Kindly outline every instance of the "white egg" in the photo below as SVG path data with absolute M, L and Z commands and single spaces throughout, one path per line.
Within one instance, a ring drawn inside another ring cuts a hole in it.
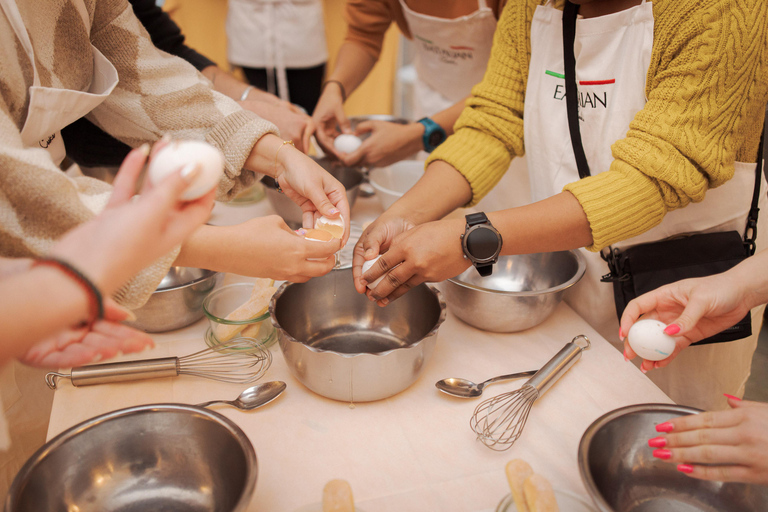
M 362 271 L 363 275 L 375 264 L 378 259 L 382 257 L 382 255 L 378 255 L 374 260 L 365 261 L 362 267 Z M 373 282 L 367 284 L 368 289 L 373 289 L 383 280 L 387 273 L 385 273 Z
M 334 148 L 340 152 L 349 153 L 353 152 L 359 148 L 362 144 L 362 140 L 358 137 L 354 135 L 350 134 L 341 134 L 336 137 L 334 141 Z
M 172 141 L 151 158 L 148 170 L 149 179 L 154 185 L 160 182 L 168 175 L 190 164 L 198 164 L 200 171 L 181 196 L 181 200 L 188 201 L 200 198 L 216 187 L 223 174 L 224 164 L 224 157 L 218 149 L 205 142 L 189 140 Z
M 665 359 L 670 356 L 675 349 L 676 345 L 674 338 L 663 332 L 666 327 L 665 323 L 652 319 L 642 319 L 634 323 L 630 329 L 627 335 L 628 342 L 633 351 L 642 358 L 649 361 L 657 361 Z
M 340 215 L 334 219 L 323 216 L 319 217 L 315 222 L 314 228 L 329 232 L 335 238 L 341 239 L 343 237 L 345 230 L 344 219 L 342 215 Z

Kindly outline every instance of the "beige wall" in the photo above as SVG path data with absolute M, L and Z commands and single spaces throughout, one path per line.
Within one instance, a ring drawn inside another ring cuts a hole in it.
M 199 51 L 215 62 L 221 67 L 228 68 L 226 57 L 226 36 L 224 27 L 226 15 L 227 0 L 166 0 L 164 8 L 181 28 L 189 46 Z M 392 114 L 392 93 L 396 66 L 399 31 L 394 23 L 386 35 L 383 53 L 379 62 L 360 87 L 348 98 L 345 108 L 347 115 L 378 114 Z M 346 31 L 346 23 L 343 16 L 345 0 L 324 0 L 326 33 L 329 55 L 329 69 L 333 68 L 336 54 L 344 38 Z

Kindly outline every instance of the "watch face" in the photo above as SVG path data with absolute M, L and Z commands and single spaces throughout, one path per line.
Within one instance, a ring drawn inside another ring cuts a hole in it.
M 484 226 L 478 226 L 466 235 L 466 243 L 467 251 L 477 260 L 492 260 L 499 250 L 501 242 L 497 233 L 493 230 Z
M 432 147 L 436 147 L 441 144 L 444 140 L 444 138 L 443 134 L 438 131 L 433 131 L 429 136 L 429 143 Z

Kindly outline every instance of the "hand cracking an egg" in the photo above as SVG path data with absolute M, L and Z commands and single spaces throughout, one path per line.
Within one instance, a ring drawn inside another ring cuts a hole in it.
M 351 153 L 357 150 L 362 144 L 362 140 L 358 137 L 354 135 L 348 134 L 342 134 L 337 136 L 334 140 L 334 148 L 338 151 L 345 153 Z
M 342 239 L 345 232 L 344 217 L 340 215 L 334 219 L 324 216 L 319 217 L 315 222 L 314 228 L 325 231 L 331 234 L 333 238 Z
M 371 269 L 374 264 L 383 256 L 379 254 L 377 257 L 371 260 L 364 262 L 362 268 L 362 274 L 364 275 L 367 271 Z M 372 290 L 383 280 L 386 275 L 386 273 L 381 276 L 371 283 L 367 283 L 367 287 Z
M 190 201 L 200 198 L 215 188 L 223 174 L 224 164 L 224 158 L 221 152 L 206 142 L 190 140 L 184 141 L 172 141 L 152 156 L 147 172 L 151 183 L 157 184 L 170 174 L 181 169 L 197 165 L 200 171 L 181 196 L 183 201 Z
M 629 345 L 636 354 L 642 358 L 649 361 L 659 361 L 668 358 L 674 351 L 676 347 L 675 339 L 664 332 L 666 326 L 663 322 L 652 319 L 641 319 L 634 323 L 629 330 L 627 337 Z

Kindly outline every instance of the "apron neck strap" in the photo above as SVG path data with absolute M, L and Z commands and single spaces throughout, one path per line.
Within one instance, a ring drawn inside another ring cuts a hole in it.
M 578 112 L 578 93 L 575 75 L 575 58 L 573 49 L 575 40 L 576 23 L 579 6 L 567 1 L 564 7 L 562 26 L 563 34 L 563 48 L 565 83 L 565 91 L 568 123 L 571 141 L 580 178 L 590 176 L 589 166 L 584 151 L 580 132 Z

